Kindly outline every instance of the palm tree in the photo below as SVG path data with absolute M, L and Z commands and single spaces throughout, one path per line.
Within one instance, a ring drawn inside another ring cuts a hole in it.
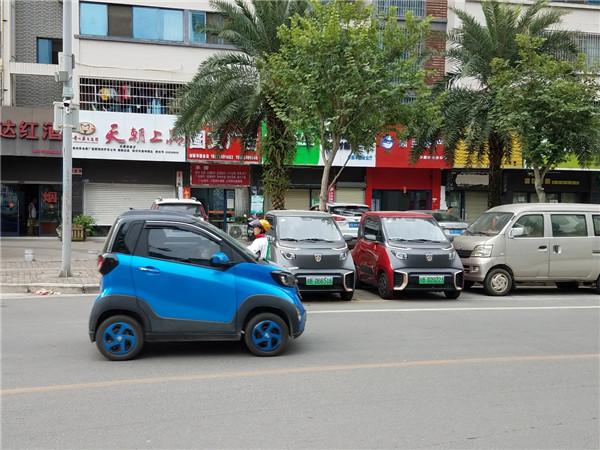
M 233 2 L 221 0 L 211 0 L 211 7 L 224 18 L 220 26 L 205 30 L 237 49 L 212 55 L 202 63 L 192 81 L 183 87 L 178 97 L 181 108 L 175 127 L 175 133 L 188 135 L 205 127 L 213 130 L 223 144 L 229 137 L 240 136 L 247 145 L 256 141 L 257 133 L 262 122 L 266 123 L 267 135 L 261 137 L 260 152 L 263 159 L 263 186 L 266 194 L 271 198 L 273 207 L 279 209 L 284 208 L 284 198 L 289 182 L 286 165 L 292 161 L 295 148 L 295 134 L 278 118 L 266 100 L 267 95 L 261 82 L 261 68 L 267 56 L 277 51 L 280 45 L 277 33 L 279 27 L 288 23 L 291 17 L 297 13 L 302 14 L 308 9 L 305 0 L 237 0 Z
M 485 0 L 481 3 L 485 21 L 482 25 L 475 18 L 464 11 L 453 10 L 463 25 L 449 34 L 449 44 L 448 57 L 457 67 L 447 75 L 447 87 L 443 104 L 443 129 L 448 157 L 452 159 L 459 143 L 464 140 L 468 152 L 480 161 L 487 157 L 489 162 L 489 208 L 501 204 L 502 186 L 502 162 L 511 154 L 511 137 L 500 130 L 492 113 L 497 96 L 489 82 L 492 72 L 492 63 L 495 58 L 501 58 L 514 65 L 519 58 L 516 37 L 520 34 L 545 37 L 542 51 L 568 57 L 575 54 L 577 50 L 569 32 L 552 29 L 560 22 L 564 12 L 556 10 L 544 10 L 547 0 L 538 0 L 526 9 L 509 5 L 496 0 Z

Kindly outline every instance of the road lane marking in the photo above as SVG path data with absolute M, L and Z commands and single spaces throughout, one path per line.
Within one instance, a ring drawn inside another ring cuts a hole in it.
M 93 389 L 112 388 L 122 386 L 136 386 L 180 382 L 190 382 L 243 378 L 332 372 L 377 369 L 398 369 L 416 367 L 461 365 L 468 364 L 486 364 L 532 362 L 549 362 L 573 360 L 585 360 L 600 359 L 600 353 L 586 353 L 582 354 L 568 354 L 546 355 L 514 356 L 478 358 L 406 361 L 375 363 L 316 366 L 298 368 L 272 369 L 204 374 L 177 375 L 171 376 L 114 380 L 108 381 L 40 386 L 5 389 L 0 391 L 0 396 L 10 396 L 28 394 L 38 394 Z
M 308 315 L 321 314 L 359 313 L 395 312 L 405 312 L 458 311 L 490 311 L 497 310 L 501 311 L 522 310 L 567 310 L 571 309 L 575 310 L 582 309 L 600 309 L 600 305 L 587 305 L 575 306 L 537 306 L 493 307 L 461 307 L 439 308 L 403 308 L 371 309 L 352 309 L 330 310 L 308 310 Z

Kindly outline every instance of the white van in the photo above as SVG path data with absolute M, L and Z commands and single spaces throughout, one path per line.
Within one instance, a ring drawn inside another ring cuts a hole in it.
M 465 274 L 465 288 L 476 282 L 482 283 L 488 295 L 502 296 L 508 294 L 517 282 L 554 282 L 558 288 L 575 288 L 580 284 L 591 285 L 600 295 L 600 204 L 562 204 L 532 203 L 505 205 L 493 208 L 484 213 L 469 226 L 465 234 L 456 237 L 453 244 L 463 263 Z

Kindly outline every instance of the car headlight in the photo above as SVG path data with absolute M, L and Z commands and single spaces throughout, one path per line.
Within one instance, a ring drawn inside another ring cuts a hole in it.
M 346 260 L 348 255 L 348 251 L 344 251 L 340 253 L 339 256 L 340 261 L 344 261 Z
M 294 275 L 288 272 L 278 271 L 272 271 L 271 274 L 274 280 L 281 285 L 287 287 L 292 287 L 296 286 L 297 281 Z
M 487 244 L 483 245 L 479 245 L 475 246 L 471 254 L 471 257 L 491 257 L 493 246 L 492 244 Z
M 281 254 L 284 258 L 288 260 L 292 260 L 296 258 L 296 254 L 292 252 L 288 251 L 283 251 L 282 249 Z
M 408 254 L 405 252 L 393 250 L 392 253 L 395 257 L 401 260 L 407 260 L 408 258 Z

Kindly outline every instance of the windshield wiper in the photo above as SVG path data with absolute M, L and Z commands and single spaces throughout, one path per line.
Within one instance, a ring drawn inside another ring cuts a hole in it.
M 280 240 L 290 241 L 294 242 L 298 242 L 299 240 L 295 238 L 282 238 L 284 237 L 280 238 Z
M 444 241 L 425 239 L 412 239 L 394 238 L 389 239 L 394 241 L 413 242 L 424 242 L 441 243 Z

